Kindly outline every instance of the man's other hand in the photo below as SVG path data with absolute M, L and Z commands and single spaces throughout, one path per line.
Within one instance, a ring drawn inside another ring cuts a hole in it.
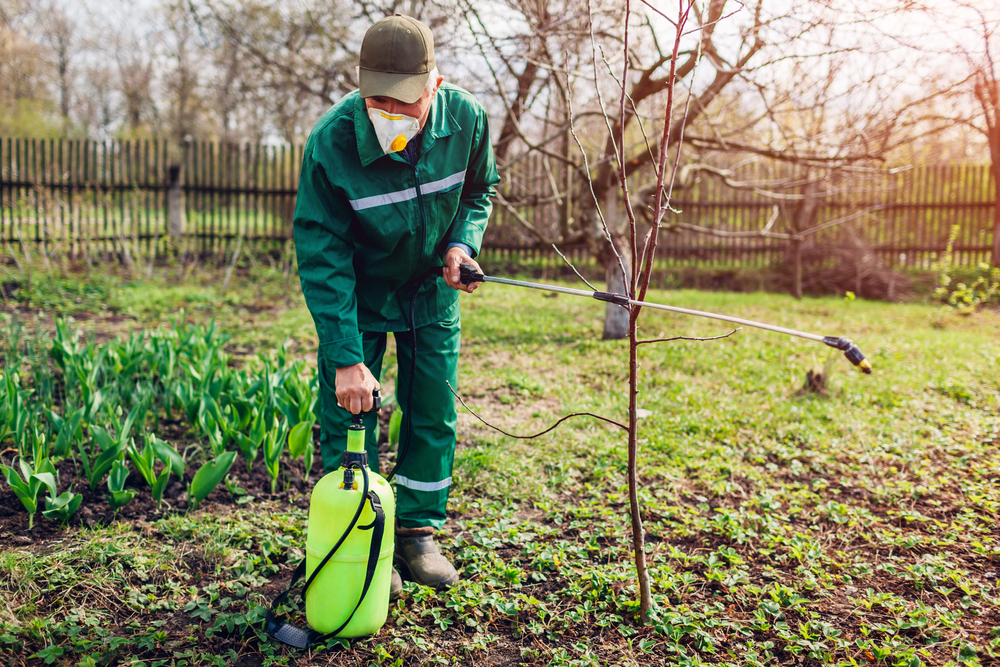
M 460 265 L 464 263 L 472 265 L 478 273 L 483 273 L 478 263 L 474 260 L 460 247 L 452 247 L 447 250 L 445 257 L 445 269 L 443 272 L 443 277 L 448 285 L 453 288 L 471 293 L 483 283 L 475 282 L 469 285 L 462 284 L 460 278 Z
M 373 391 L 381 386 L 364 364 L 359 363 L 354 365 L 336 369 L 336 394 L 338 405 L 346 409 L 353 414 L 370 411 L 373 407 Z

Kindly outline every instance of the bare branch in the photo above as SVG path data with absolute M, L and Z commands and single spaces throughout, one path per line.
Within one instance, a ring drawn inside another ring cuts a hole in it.
M 600 291 L 588 281 L 565 256 L 554 243 L 550 245 L 563 260 L 586 285 L 595 292 Z
M 549 245 L 553 243 L 548 239 L 526 219 L 523 216 L 520 212 L 509 203 L 498 190 L 495 195 L 496 200 L 510 212 L 514 216 L 516 221 L 527 231 L 538 239 L 542 243 Z
M 742 326 L 730 332 L 722 335 L 711 337 L 691 337 L 679 336 L 666 338 L 639 340 L 635 343 L 638 345 L 681 340 L 688 341 L 712 341 L 727 338 L 742 330 Z

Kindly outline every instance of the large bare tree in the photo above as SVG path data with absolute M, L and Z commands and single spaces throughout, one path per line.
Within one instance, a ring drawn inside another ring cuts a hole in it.
M 630 77 L 603 90 L 604 100 L 580 90 L 581 82 L 592 78 L 591 66 L 607 70 L 618 63 L 613 38 L 596 26 L 592 51 L 571 61 L 569 48 L 557 51 L 563 60 L 548 59 L 537 29 L 552 12 L 533 4 L 520 34 L 506 39 L 518 45 L 512 58 L 497 46 L 505 37 L 479 28 L 501 65 L 490 69 L 505 100 L 503 140 L 515 135 L 513 143 L 500 145 L 510 165 L 532 151 L 556 159 L 561 153 L 552 150 L 554 118 L 531 126 L 523 119 L 539 109 L 549 79 L 544 68 L 567 73 L 565 88 L 575 95 L 575 117 L 588 157 L 584 168 L 594 179 L 580 201 L 583 209 L 574 226 L 551 230 L 512 211 L 526 233 L 539 244 L 586 242 L 604 265 L 609 291 L 619 292 L 630 279 L 631 259 L 623 257 L 623 273 L 607 239 L 622 235 L 626 211 L 614 184 L 618 164 L 614 138 L 622 135 L 625 170 L 630 175 L 648 174 L 660 148 L 638 125 L 651 120 L 648 110 L 663 96 L 667 67 L 675 67 L 680 84 L 676 94 L 687 114 L 672 121 L 666 146 L 682 167 L 675 187 L 686 187 L 699 178 L 719 178 L 732 188 L 744 188 L 774 199 L 779 215 L 763 214 L 758 235 L 788 241 L 795 269 L 794 293 L 802 295 L 802 255 L 818 232 L 830 224 L 817 218 L 823 202 L 849 189 L 870 184 L 876 169 L 910 142 L 952 129 L 954 124 L 935 116 L 934 106 L 969 81 L 936 78 L 933 85 L 915 85 L 912 53 L 908 55 L 897 37 L 885 32 L 907 12 L 897 6 L 836 7 L 814 0 L 779 3 L 767 0 L 745 5 L 718 0 L 705 0 L 692 5 L 692 23 L 704 29 L 687 33 L 676 58 L 661 47 L 657 28 L 662 4 L 642 3 L 647 19 L 635 32 L 628 54 Z M 765 182 L 748 182 L 730 169 L 755 157 L 795 166 L 794 178 L 787 169 Z M 585 120 L 623 88 L 628 102 L 623 120 Z M 623 337 L 627 323 L 621 309 L 608 307 L 604 336 Z M 728 236 L 725 225 L 720 229 L 678 224 L 673 214 L 663 222 L 671 229 Z M 878 224 L 875 215 L 839 220 L 859 240 L 851 225 Z M 648 187 L 640 211 L 647 211 L 655 193 Z M 576 41 L 591 47 L 590 34 Z M 610 233 L 603 234 L 602 217 Z
M 71 115 L 74 105 L 75 85 L 77 61 L 83 47 L 79 34 L 79 18 L 70 16 L 64 7 L 52 0 L 48 0 L 37 7 L 35 19 L 35 30 L 38 34 L 40 43 L 46 47 L 45 52 L 49 67 L 53 73 L 63 134 L 68 134 L 72 126 Z
M 32 38 L 30 29 L 36 14 L 36 7 L 28 2 L 16 0 L 0 0 L 0 134 L 39 132 L 46 124 L 44 117 L 51 108 L 51 98 L 48 86 L 49 78 L 45 48 Z
M 351 8 L 347 3 L 312 0 L 292 5 L 278 0 L 193 0 L 187 5 L 198 27 L 205 50 L 214 55 L 215 77 L 209 84 L 213 89 L 223 137 L 233 138 L 232 129 L 241 115 L 260 118 L 259 110 L 263 108 L 271 129 L 290 142 L 298 141 L 327 107 L 356 86 L 353 33 L 350 29 Z
M 991 20 L 978 8 L 972 7 L 979 19 L 975 27 L 978 34 L 978 46 L 975 50 L 971 48 L 964 54 L 971 70 L 972 90 L 981 112 L 969 125 L 984 135 L 987 141 L 991 158 L 994 187 L 992 264 L 1000 268 L 1000 202 L 996 201 L 1000 196 L 1000 67 L 996 61 L 1000 54 L 1000 16 L 994 5 L 994 15 Z

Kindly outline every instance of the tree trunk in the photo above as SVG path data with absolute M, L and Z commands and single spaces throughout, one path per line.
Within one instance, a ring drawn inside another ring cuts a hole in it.
M 997 79 L 991 67 L 989 70 L 981 69 L 975 74 L 976 80 L 974 88 L 974 93 L 984 112 L 985 132 L 990 151 L 991 163 L 991 170 L 995 187 L 994 194 L 993 221 L 993 238 L 991 258 L 993 266 L 1000 267 L 1000 79 Z M 987 36 L 986 41 L 986 52 L 989 53 L 990 44 Z
M 792 246 L 794 266 L 793 283 L 793 294 L 796 299 L 802 300 L 802 275 L 803 271 L 802 262 L 802 251 L 803 239 L 792 239 Z
M 628 481 L 630 512 L 634 557 L 636 568 L 640 605 L 640 619 L 645 623 L 652 602 L 649 577 L 644 548 L 644 533 L 638 496 L 637 458 L 638 432 L 638 366 L 637 355 L 638 347 L 637 324 L 638 311 L 633 314 L 620 307 L 615 307 L 626 313 L 630 344 L 629 384 L 628 459 Z
M 630 243 L 622 240 L 618 230 L 620 225 L 621 211 L 618 200 L 618 190 L 609 187 L 605 194 L 604 216 L 605 220 L 621 256 L 627 273 L 631 266 L 631 254 Z M 621 267 L 611 245 L 605 239 L 602 251 L 602 262 L 605 268 L 607 291 L 612 293 L 627 294 L 627 286 L 631 281 L 631 274 L 623 278 Z M 606 306 L 604 329 L 601 337 L 605 340 L 623 339 L 629 336 L 629 310 L 608 302 Z
M 992 266 L 1000 268 L 1000 165 L 994 164 L 994 174 L 995 192 L 997 193 L 994 198 L 993 215 L 993 233 L 992 256 Z
M 629 311 L 624 307 L 611 303 L 607 303 L 606 307 L 604 327 L 602 338 L 606 340 L 622 339 L 629 336 Z M 607 291 L 614 293 L 627 294 L 627 288 L 623 280 L 621 269 L 615 256 L 610 251 L 606 254 L 610 255 L 606 265 L 606 275 Z M 620 250 L 627 271 L 631 262 L 630 252 L 625 244 L 621 244 Z
M 807 167 L 800 176 L 805 182 L 802 192 L 803 198 L 795 210 L 792 220 L 792 234 L 809 229 L 814 225 L 822 194 L 819 184 L 819 180 L 815 172 Z M 806 238 L 792 239 L 793 263 L 793 296 L 798 299 L 802 298 L 802 284 L 804 268 L 802 262 L 802 251 L 806 242 Z
M 994 192 L 993 221 L 992 266 L 1000 268 L 1000 125 L 993 128 L 992 136 L 990 136 L 991 153 L 992 161 L 991 169 L 995 187 Z

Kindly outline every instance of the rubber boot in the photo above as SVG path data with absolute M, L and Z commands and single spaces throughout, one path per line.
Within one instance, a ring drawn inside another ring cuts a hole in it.
M 398 598 L 401 593 L 403 587 L 401 576 L 395 568 L 392 567 L 390 587 L 390 594 L 389 596 L 390 600 L 394 600 Z
M 396 534 L 395 553 L 397 561 L 409 571 L 410 579 L 420 584 L 440 590 L 446 589 L 458 581 L 458 573 L 452 565 L 439 551 L 433 540 L 433 528 L 418 528 L 414 529 L 399 529 Z

